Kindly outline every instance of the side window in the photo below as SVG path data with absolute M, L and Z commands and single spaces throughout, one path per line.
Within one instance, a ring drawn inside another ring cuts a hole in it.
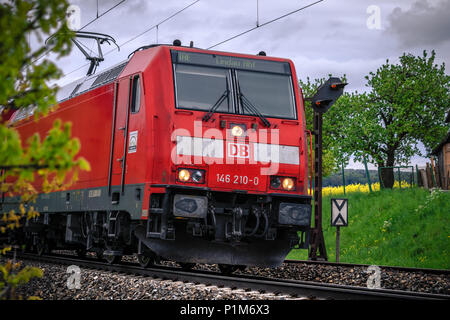
M 131 106 L 131 113 L 135 113 L 139 112 L 141 101 L 141 94 L 140 79 L 139 75 L 136 75 L 133 79 L 132 87 Z

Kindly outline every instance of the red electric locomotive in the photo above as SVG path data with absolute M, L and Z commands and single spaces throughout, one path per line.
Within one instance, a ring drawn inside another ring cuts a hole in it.
M 176 45 L 151 45 L 136 50 L 128 60 L 99 74 L 88 76 L 60 89 L 58 93 L 59 108 L 37 122 L 28 117 L 27 110 L 16 111 L 11 120 L 24 140 L 37 131 L 44 137 L 55 119 L 72 122 L 72 135 L 79 138 L 82 146 L 80 154 L 90 162 L 91 172 L 80 172 L 79 180 L 68 190 L 39 195 L 33 206 L 42 214 L 36 220 L 28 221 L 23 230 L 25 238 L 41 253 L 47 250 L 62 248 L 76 249 L 80 253 L 92 250 L 112 263 L 124 255 L 136 253 L 142 266 L 159 259 L 173 260 L 187 267 L 195 263 L 217 263 L 223 270 L 248 265 L 271 267 L 279 266 L 293 247 L 308 248 L 311 216 L 311 198 L 308 194 L 308 170 L 304 107 L 293 63 L 286 59 L 267 57 L 263 54 L 249 55 L 204 50 Z M 5 198 L 3 205 L 4 210 L 13 209 L 12 199 Z

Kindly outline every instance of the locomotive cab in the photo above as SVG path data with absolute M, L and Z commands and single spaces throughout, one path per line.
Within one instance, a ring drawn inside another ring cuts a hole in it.
M 140 241 L 158 256 L 185 263 L 213 263 L 233 265 L 254 265 L 272 267 L 279 266 L 293 247 L 308 248 L 311 211 L 311 197 L 307 195 L 306 160 L 306 142 L 304 132 L 303 104 L 296 85 L 297 81 L 292 63 L 284 59 L 215 53 L 193 49 L 166 47 L 166 55 L 170 58 L 173 89 L 173 96 L 165 111 L 171 115 L 165 124 L 172 129 L 167 140 L 170 144 L 170 158 L 162 161 L 167 169 L 154 171 L 148 218 L 146 228 L 138 228 L 136 232 Z

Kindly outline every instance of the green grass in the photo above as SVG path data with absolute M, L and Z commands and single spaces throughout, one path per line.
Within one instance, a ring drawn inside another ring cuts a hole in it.
M 341 227 L 340 262 L 414 267 L 450 269 L 450 259 L 449 255 L 450 243 L 450 192 L 438 191 L 431 192 L 425 189 L 417 188 L 405 189 L 383 190 L 369 194 L 365 193 L 352 193 L 345 196 L 349 201 L 349 227 Z M 330 197 L 323 198 L 323 228 L 329 262 L 336 260 L 336 228 L 330 226 Z M 292 250 L 287 259 L 307 259 L 307 250 Z

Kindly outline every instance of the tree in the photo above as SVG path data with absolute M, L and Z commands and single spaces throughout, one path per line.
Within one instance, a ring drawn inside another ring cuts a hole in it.
M 81 157 L 75 158 L 80 149 L 80 142 L 71 136 L 70 123 L 63 124 L 58 120 L 43 140 L 37 133 L 25 143 L 21 141 L 19 133 L 8 121 L 12 113 L 18 109 L 25 108 L 34 115 L 35 120 L 51 111 L 57 104 L 55 96 L 58 88 L 48 86 L 48 82 L 59 78 L 62 74 L 55 64 L 46 59 L 39 62 L 39 58 L 45 53 L 52 53 L 60 57 L 68 54 L 71 49 L 71 39 L 74 34 L 66 25 L 66 13 L 68 4 L 66 0 L 13 0 L 0 2 L 0 165 L 0 179 L 1 193 L 6 196 L 21 195 L 21 201 L 31 203 L 38 192 L 32 184 L 42 180 L 40 187 L 45 192 L 61 189 L 76 180 L 78 170 L 89 170 L 89 164 Z M 8 263 L 0 267 L 0 296 L 15 297 L 10 295 L 16 285 L 27 281 L 29 277 L 41 274 L 32 268 L 19 271 L 16 264 Z M 0 234 L 19 227 L 24 219 L 38 215 L 31 204 L 27 210 L 22 204 L 19 212 L 2 213 Z M 54 33 L 58 34 L 51 43 L 44 45 L 42 40 Z M 27 38 L 33 35 L 39 44 L 31 48 Z
M 338 169 L 342 162 L 346 162 L 346 160 L 339 151 L 339 144 L 336 145 L 331 133 L 336 131 L 333 120 L 334 116 L 333 107 L 328 112 L 323 115 L 322 144 L 323 146 L 322 167 L 323 176 L 328 176 Z M 328 79 L 323 78 L 312 81 L 307 76 L 306 83 L 299 79 L 299 85 L 302 91 L 304 98 L 312 97 L 317 91 L 318 87 Z M 313 117 L 314 113 L 309 100 L 305 100 L 305 110 L 306 126 L 308 130 L 310 130 L 313 136 Z M 309 151 L 308 147 L 308 157 L 310 157 Z M 345 82 L 345 74 L 343 78 Z
M 450 77 L 445 74 L 445 64 L 438 66 L 435 62 L 436 54 L 433 50 L 430 57 L 425 50 L 422 56 L 414 56 L 410 54 L 403 54 L 399 59 L 399 64 L 390 64 L 388 59 L 375 73 L 371 72 L 366 76 L 369 92 L 361 94 L 357 93 L 345 94 L 339 99 L 333 108 L 333 120 L 340 124 L 340 133 L 335 133 L 334 140 L 340 140 L 342 153 L 354 156 L 356 161 L 362 161 L 365 156 L 367 161 L 383 167 L 406 164 L 412 156 L 416 154 L 426 156 L 418 149 L 418 142 L 424 143 L 427 154 L 437 144 L 448 129 L 445 123 L 445 114 L 449 109 L 449 91 Z M 382 182 L 385 187 L 392 187 L 394 182 L 393 169 L 382 170 Z

